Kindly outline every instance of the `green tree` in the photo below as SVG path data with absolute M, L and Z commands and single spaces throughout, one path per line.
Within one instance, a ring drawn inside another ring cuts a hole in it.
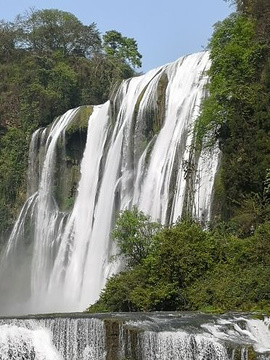
M 103 36 L 103 44 L 105 52 L 110 56 L 117 58 L 129 64 L 134 67 L 141 67 L 142 65 L 141 61 L 142 55 L 138 51 L 137 41 L 133 38 L 129 38 L 122 35 L 121 33 L 114 30 L 111 30 L 106 32 Z
M 15 44 L 16 32 L 12 24 L 7 22 L 6 22 L 2 21 L 0 21 L 0 59 L 2 63 L 10 60 L 11 56 L 14 55 Z
M 132 68 L 118 59 L 111 59 L 107 54 L 97 54 L 89 61 L 84 61 L 87 59 L 81 58 L 77 59 L 74 65 L 74 70 L 76 70 L 78 82 L 78 86 L 81 91 L 81 104 L 98 104 L 103 103 L 108 100 L 115 87 L 119 85 L 123 79 L 126 79 L 136 75 Z
M 269 300 L 270 288 L 268 279 L 270 275 L 269 258 L 270 254 L 269 229 L 270 231 L 269 221 L 264 224 L 259 226 L 254 235 L 241 239 L 228 233 L 225 235 L 223 229 L 216 230 L 211 234 L 215 255 L 213 267 L 201 278 L 195 280 L 188 289 L 188 294 L 190 305 L 194 309 L 226 311 L 231 310 L 246 311 L 263 309 L 269 312 Z
M 115 226 L 112 232 L 112 236 L 119 250 L 118 256 L 123 256 L 126 262 L 127 267 L 131 268 L 142 263 L 143 259 L 145 259 L 152 249 L 154 245 L 153 237 L 161 227 L 161 225 L 155 222 L 151 222 L 149 217 L 135 207 L 131 210 L 125 210 L 120 213 Z
M 96 51 L 100 51 L 101 45 L 101 39 L 95 23 L 93 23 L 88 26 L 83 25 L 73 14 L 55 9 L 46 9 L 44 10 L 36 10 L 31 11 L 24 17 L 18 16 L 16 20 L 16 26 L 20 34 L 20 46 L 23 48 L 27 48 L 39 52 L 60 51 L 65 54 L 74 54 L 89 57 L 93 56 Z
M 207 270 L 211 268 L 213 260 L 212 257 L 212 245 L 209 239 L 207 232 L 204 232 L 200 225 L 192 221 L 186 220 L 175 224 L 174 226 L 168 227 L 159 232 L 157 239 L 157 245 L 154 254 L 155 259 L 154 264 L 154 273 L 159 270 L 159 275 L 157 276 L 164 278 L 165 281 L 173 283 L 177 283 L 180 288 L 186 286 L 196 279 L 203 275 Z
M 120 225 L 120 235 L 122 242 L 120 246 L 124 244 L 123 253 L 131 257 L 128 268 L 123 272 L 109 279 L 99 301 L 89 311 L 95 311 L 103 309 L 107 311 L 146 311 L 179 310 L 188 309 L 189 304 L 186 294 L 187 288 L 198 278 L 202 277 L 213 265 L 214 254 L 210 236 L 197 224 L 190 221 L 183 221 L 169 227 L 154 226 L 154 236 L 152 232 L 152 224 L 147 216 L 135 209 L 131 212 L 126 210 L 120 218 L 124 222 L 124 226 Z M 150 234 L 145 237 L 145 230 L 141 236 L 141 229 L 150 228 Z M 143 242 L 139 241 L 139 249 L 133 245 L 141 238 L 145 238 Z M 145 247 L 145 241 L 148 241 L 147 248 L 142 254 L 140 250 Z M 119 223 L 113 232 L 119 233 Z M 139 250 L 139 258 L 137 258 L 135 251 Z M 139 236 L 132 236 L 132 234 L 139 234 Z
M 242 14 L 248 17 L 256 22 L 256 34 L 257 40 L 266 44 L 269 46 L 270 44 L 270 5 L 269 1 L 261 0 L 224 0 L 231 3 L 236 6 L 237 11 Z

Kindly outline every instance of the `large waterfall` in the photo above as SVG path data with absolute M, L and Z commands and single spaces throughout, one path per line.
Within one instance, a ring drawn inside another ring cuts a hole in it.
M 206 153 L 197 154 L 194 150 L 193 126 L 199 112 L 201 102 L 205 95 L 205 86 L 208 80 L 206 72 L 210 65 L 208 54 L 204 52 L 184 57 L 173 63 L 123 82 L 111 101 L 92 108 L 88 128 L 86 145 L 80 167 L 80 180 L 72 210 L 68 211 L 60 207 L 56 193 L 63 184 L 58 178 L 59 173 L 66 174 L 57 161 L 65 153 L 66 133 L 79 116 L 80 108 L 71 110 L 54 121 L 49 128 L 37 130 L 33 135 L 30 148 L 28 198 L 19 216 L 1 259 L 0 272 L 0 306 L 2 314 L 16 314 L 70 311 L 81 311 L 96 300 L 108 277 L 118 270 L 119 264 L 109 261 L 115 250 L 110 238 L 110 232 L 117 214 L 120 210 L 136 206 L 161 223 L 174 223 L 184 210 L 202 221 L 209 221 L 213 183 L 219 156 L 215 151 L 210 155 Z

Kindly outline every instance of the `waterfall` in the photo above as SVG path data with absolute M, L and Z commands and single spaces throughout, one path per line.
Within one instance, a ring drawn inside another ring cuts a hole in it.
M 196 219 L 207 222 L 210 218 L 212 191 L 218 160 L 218 152 L 194 154 L 193 126 L 199 112 L 201 102 L 205 95 L 205 86 L 208 80 L 206 72 L 210 65 L 208 52 L 204 52 L 184 57 L 175 62 L 153 70 L 144 75 L 127 80 L 122 83 L 113 99 L 102 105 L 93 107 L 89 119 L 85 149 L 80 168 L 80 180 L 73 209 L 68 211 L 60 207 L 55 193 L 60 190 L 57 178 L 59 149 L 65 153 L 66 133 L 80 114 L 81 108 L 70 110 L 54 122 L 50 128 L 38 130 L 33 136 L 30 148 L 28 198 L 19 216 L 2 257 L 0 267 L 0 304 L 2 314 L 16 314 L 73 311 L 81 311 L 97 299 L 108 277 L 119 270 L 119 264 L 109 261 L 116 250 L 110 238 L 110 231 L 120 210 L 136 206 L 156 220 L 165 223 L 174 223 L 187 207 Z
M 223 315 L 218 317 L 203 314 L 185 313 L 169 313 L 138 314 L 106 314 L 92 315 L 72 314 L 57 316 L 0 319 L 0 358 L 4 360 L 11 359 L 64 360 L 74 359 L 79 360 L 123 360 L 127 359 L 142 360 L 178 360 L 200 360 L 204 359 L 217 360 L 270 360 L 270 343 L 269 318 L 258 320 L 246 315 Z
M 51 318 L 38 320 L 18 320 L 14 319 L 10 320 L 0 321 L 0 358 L 4 360 L 9 359 L 22 359 L 53 360 L 73 359 L 104 360 L 106 355 L 105 346 L 105 335 L 104 325 L 102 321 L 98 319 L 67 319 L 60 318 L 52 319 Z
M 158 333 L 148 332 L 143 335 L 143 359 L 148 360 L 155 359 L 158 353 L 158 359 L 163 360 L 183 359 L 190 360 L 197 360 L 206 358 L 210 360 L 229 360 L 229 358 L 225 347 L 213 340 L 201 335 L 191 335 L 184 332 L 162 332 Z

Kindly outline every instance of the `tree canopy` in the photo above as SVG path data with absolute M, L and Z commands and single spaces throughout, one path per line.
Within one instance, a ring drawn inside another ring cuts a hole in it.
M 106 32 L 103 37 L 104 47 L 105 52 L 110 56 L 115 57 L 129 64 L 134 67 L 141 67 L 142 65 L 141 61 L 142 55 L 138 51 L 137 41 L 133 38 L 129 38 L 122 35 L 121 33 L 114 30 Z
M 125 45 L 126 54 L 122 51 L 121 56 L 115 56 L 107 54 L 99 31 L 94 21 L 89 25 L 84 25 L 71 13 L 54 9 L 39 10 L 31 9 L 23 15 L 17 16 L 13 22 L 0 21 L 0 173 L 0 238 L 2 232 L 8 230 L 17 214 L 19 208 L 25 199 L 26 187 L 27 150 L 32 132 L 41 126 L 47 126 L 55 118 L 71 108 L 88 104 L 94 105 L 103 103 L 108 100 L 112 91 L 122 80 L 137 75 L 126 56 L 130 57 L 136 43 L 134 39 L 129 46 L 128 40 Z M 120 38 L 128 39 L 119 33 Z M 17 155 L 21 158 L 19 162 Z
M 20 34 L 17 42 L 17 46 L 37 52 L 47 52 L 60 51 L 64 54 L 70 54 L 81 55 L 87 57 L 92 57 L 95 51 L 100 51 L 101 47 L 101 41 L 100 34 L 96 27 L 95 23 L 86 26 L 81 23 L 73 14 L 55 9 L 46 9 L 44 10 L 30 11 L 24 16 L 18 16 L 15 21 L 15 26 L 18 33 Z
M 153 237 L 157 231 L 161 228 L 160 224 L 155 222 L 151 222 L 149 217 L 135 207 L 131 211 L 127 210 L 120 213 L 116 222 L 115 228 L 112 232 L 112 236 L 119 250 L 119 256 L 123 256 L 126 263 L 127 267 L 132 267 L 136 265 L 141 264 L 151 250 L 154 245 L 153 242 Z

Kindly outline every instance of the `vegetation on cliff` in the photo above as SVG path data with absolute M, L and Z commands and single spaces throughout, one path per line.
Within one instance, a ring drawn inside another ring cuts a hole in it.
M 209 46 L 212 64 L 210 70 L 209 97 L 205 100 L 197 130 L 200 138 L 206 133 L 211 135 L 211 140 L 218 140 L 222 155 L 216 207 L 218 213 L 222 219 L 227 220 L 233 218 L 243 222 L 242 226 L 247 228 L 269 218 L 269 195 L 266 184 L 269 180 L 270 158 L 269 126 L 270 102 L 270 83 L 269 79 L 270 59 L 270 34 L 269 19 L 265 15 L 270 9 L 269 3 L 257 0 L 251 1 L 237 1 L 238 12 L 230 16 L 222 22 L 216 24 Z M 247 217 L 250 211 L 259 213 L 256 219 Z
M 12 23 L 1 21 L 0 26 L 0 170 L 0 235 L 9 230 L 25 198 L 28 149 L 31 134 L 39 127 L 47 126 L 55 118 L 71 108 L 86 104 L 93 105 L 105 102 L 113 88 L 117 84 L 123 79 L 136 74 L 134 68 L 141 66 L 141 55 L 138 51 L 135 39 L 125 37 L 113 30 L 106 32 L 103 38 L 94 23 L 87 25 L 82 24 L 73 14 L 53 9 L 45 10 L 32 10 L 24 15 L 19 15 Z
M 189 219 L 184 219 L 171 226 L 158 227 L 136 209 L 123 211 L 116 224 L 116 243 L 121 245 L 119 249 L 122 257 L 126 262 L 126 266 L 123 271 L 109 279 L 98 301 L 88 309 L 89 312 L 154 311 L 190 310 L 217 311 L 221 312 L 237 310 L 242 311 L 269 311 L 270 291 L 269 279 L 270 273 L 269 263 L 270 259 L 270 221 L 258 226 L 253 235 L 243 238 L 239 234 L 239 229 L 235 223 L 220 223 L 211 229 L 210 224 L 208 230 L 203 229 L 199 223 Z M 148 231 L 147 236 L 142 242 L 142 235 L 146 229 L 156 229 L 151 235 Z M 141 256 L 138 260 L 137 252 L 131 251 L 139 246 Z M 119 229 L 130 229 L 129 233 L 119 231 Z

